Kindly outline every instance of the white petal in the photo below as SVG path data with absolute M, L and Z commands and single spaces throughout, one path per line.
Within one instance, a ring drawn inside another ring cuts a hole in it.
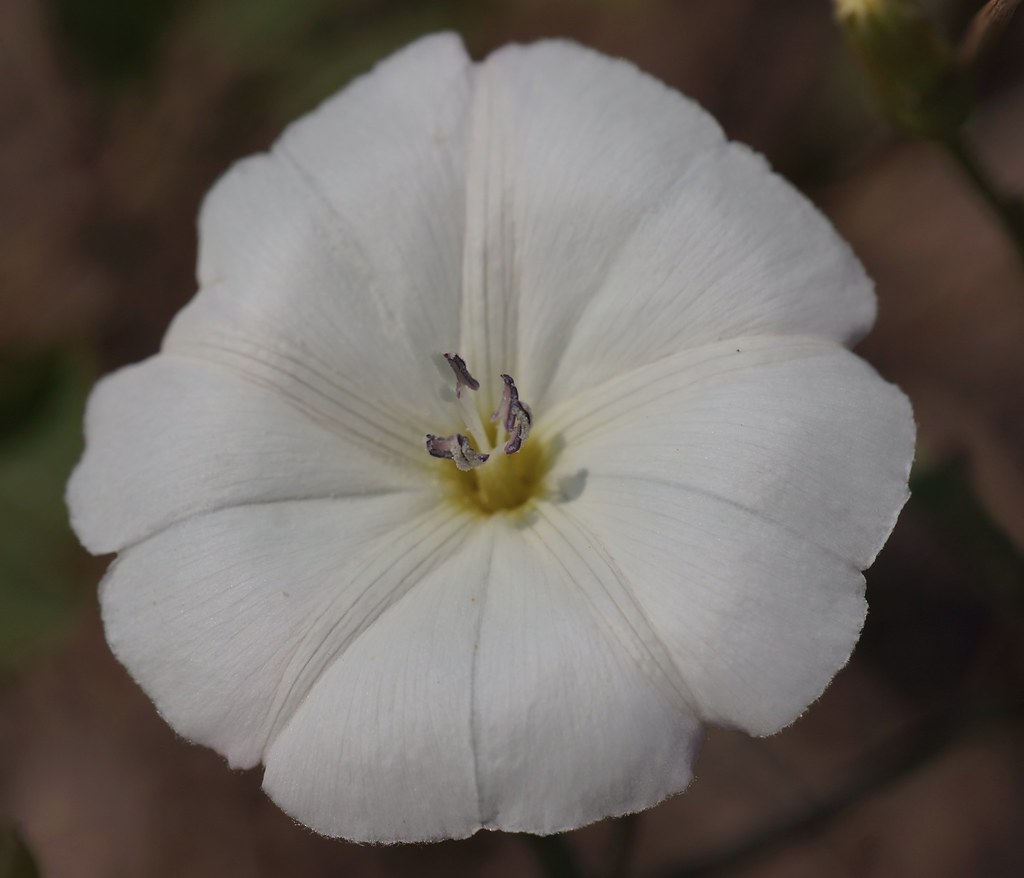
M 705 721 L 740 727 L 753 734 L 770 734 L 791 723 L 824 689 L 836 672 L 845 665 L 860 633 L 866 611 L 862 575 L 853 564 L 808 542 L 804 536 L 722 499 L 662 484 L 591 474 L 585 494 L 571 511 L 591 537 L 608 551 L 668 650 L 693 696 L 694 708 Z
M 869 331 L 875 319 L 876 303 L 871 283 L 849 246 L 806 198 L 770 170 L 764 158 L 740 144 L 703 155 L 664 195 L 662 200 L 625 239 L 605 279 L 579 320 L 551 381 L 553 397 L 565 399 L 592 383 L 676 352 L 739 336 L 793 334 L 820 336 L 851 345 Z
M 686 786 L 699 731 L 697 720 L 660 690 L 619 639 L 620 621 L 609 627 L 592 604 L 593 577 L 561 536 L 543 524 L 522 530 L 500 518 L 475 523 L 450 558 L 424 577 L 330 666 L 268 752 L 264 788 L 288 813 L 320 832 L 363 841 L 419 841 L 442 837 L 463 837 L 482 827 L 549 833 L 649 805 Z
M 433 495 L 411 495 L 270 503 L 195 516 L 122 553 L 103 582 L 100 601 L 110 647 L 155 702 L 165 719 L 182 735 L 217 749 L 236 767 L 259 763 L 268 741 L 289 718 L 328 666 L 429 568 L 434 556 L 457 537 L 457 522 L 437 522 Z
M 537 399 L 574 323 L 606 276 L 619 245 L 703 151 L 722 147 L 722 135 L 715 121 L 697 106 L 622 60 L 618 62 L 568 42 L 545 42 L 526 47 L 510 46 L 493 53 L 478 69 L 474 94 L 467 187 L 467 218 L 463 300 L 462 352 L 481 374 L 511 371 L 530 400 Z
M 246 503 L 403 490 L 410 480 L 410 473 L 363 451 L 344 423 L 313 420 L 283 397 L 244 380 L 219 367 L 200 362 L 162 355 L 108 376 L 93 391 L 86 414 L 86 450 L 68 485 L 68 501 L 73 527 L 86 548 L 95 553 L 117 551 L 187 516 Z
M 546 427 L 559 433 L 566 447 L 552 480 L 574 477 L 584 490 L 563 508 L 606 550 L 663 641 L 704 718 L 767 734 L 789 723 L 815 698 L 850 655 L 865 613 L 860 570 L 871 563 L 907 497 L 906 481 L 913 452 L 913 421 L 906 398 L 850 353 L 829 343 L 796 339 L 746 339 L 675 357 L 634 373 L 568 405 Z
M 287 813 L 321 833 L 359 841 L 398 842 L 468 836 L 480 828 L 472 741 L 473 657 L 477 642 L 480 609 L 490 564 L 492 528 L 486 523 L 467 528 L 464 519 L 462 538 L 433 569 L 416 570 L 410 587 L 329 666 L 267 752 L 264 788 Z
M 480 629 L 475 681 L 475 733 L 482 819 L 486 827 L 546 834 L 565 830 L 611 815 L 637 811 L 683 789 L 690 780 L 700 724 L 664 683 L 647 641 L 646 624 L 630 607 L 615 607 L 615 574 L 598 554 L 581 554 L 562 517 L 550 510 L 527 528 L 500 519 Z
M 844 341 L 861 335 L 873 321 L 875 304 L 871 287 L 856 259 L 816 209 L 745 148 L 726 144 L 716 123 L 699 106 L 632 67 L 564 42 L 501 49 L 484 62 L 477 77 L 471 126 L 468 179 L 462 351 L 480 372 L 511 371 L 526 399 L 539 406 L 553 382 L 552 399 L 561 399 L 618 370 L 636 367 L 684 347 L 751 332 L 821 333 Z
M 664 359 L 596 387 L 553 411 L 539 425 L 567 449 L 551 479 L 578 477 L 580 472 L 665 483 L 724 499 L 802 534 L 806 539 L 864 569 L 869 566 L 886 539 L 908 494 L 907 481 L 914 448 L 914 424 L 909 402 L 899 389 L 881 379 L 867 363 L 837 345 L 816 339 L 759 337 L 736 339 Z
M 199 294 L 174 322 L 165 348 L 229 362 L 277 386 L 311 385 L 328 393 L 336 386 L 358 402 L 350 416 L 359 418 L 381 398 L 400 419 L 414 414 L 421 422 L 419 434 L 445 426 L 430 421 L 439 410 L 438 388 L 443 385 L 429 358 L 456 345 L 464 211 L 464 142 L 472 68 L 458 39 L 449 35 L 421 40 L 395 55 L 290 127 L 269 153 L 237 164 L 210 192 L 200 218 Z
M 605 591 L 613 574 L 598 555 L 584 556 L 564 531 L 565 520 L 546 515 L 523 529 L 501 520 L 484 601 L 476 663 L 474 717 L 481 818 L 487 828 L 540 833 L 561 832 L 608 816 L 639 810 L 683 789 L 690 781 L 690 766 L 699 737 L 699 725 L 693 714 L 644 670 L 647 643 L 631 626 L 638 621 L 628 608 L 618 614 Z

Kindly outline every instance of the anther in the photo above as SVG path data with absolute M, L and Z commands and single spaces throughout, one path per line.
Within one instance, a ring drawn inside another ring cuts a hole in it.
M 444 357 L 456 377 L 455 395 L 467 432 L 445 437 L 428 434 L 425 439 L 426 450 L 434 457 L 454 460 L 459 470 L 467 471 L 483 465 L 497 448 L 492 447 L 489 432 L 485 428 L 478 409 L 462 392 L 465 387 L 476 392 L 481 385 L 469 372 L 465 362 L 457 353 L 444 353 Z M 501 374 L 504 385 L 501 401 L 498 408 L 491 416 L 490 421 L 499 423 L 508 438 L 502 449 L 507 456 L 520 451 L 529 434 L 532 423 L 532 415 L 528 406 L 521 401 L 514 381 L 509 374 Z M 470 445 L 470 436 L 476 446 Z
M 431 434 L 427 434 L 425 438 L 425 447 L 429 454 L 434 457 L 453 460 L 460 471 L 467 471 L 480 466 L 488 460 L 489 455 L 478 451 L 472 447 L 467 436 L 460 433 L 447 437 L 442 437 Z
M 475 391 L 479 389 L 479 382 L 469 373 L 468 368 L 465 362 L 458 354 L 450 353 L 444 353 L 444 357 L 454 373 L 456 378 L 456 386 L 455 393 L 457 398 L 461 398 L 462 388 L 467 387 L 471 390 Z
M 501 377 L 504 383 L 502 399 L 497 410 L 491 416 L 491 421 L 501 423 L 509 437 L 504 447 L 505 454 L 512 454 L 518 452 L 528 436 L 532 422 L 532 415 L 528 406 L 520 401 L 517 389 L 511 376 L 502 373 Z

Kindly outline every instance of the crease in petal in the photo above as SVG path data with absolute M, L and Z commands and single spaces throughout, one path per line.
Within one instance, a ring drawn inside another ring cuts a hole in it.
M 561 539 L 543 520 L 524 528 L 498 518 L 491 565 L 491 578 L 479 628 L 474 707 L 481 817 L 485 828 L 546 834 L 568 830 L 602 818 L 637 811 L 685 788 L 691 777 L 691 764 L 701 737 L 700 723 L 692 711 L 680 709 L 677 698 L 653 680 L 624 642 L 633 635 L 612 634 L 582 583 L 572 578 L 581 572 L 575 560 L 567 567 L 553 558 L 548 544 Z M 573 555 L 575 550 L 565 546 L 562 554 Z
M 460 516 L 446 516 L 438 513 L 436 501 L 427 494 L 424 507 L 407 523 L 398 519 L 383 541 L 361 547 L 344 569 L 345 582 L 312 620 L 307 620 L 306 633 L 283 677 L 271 714 L 273 721 L 268 731 L 268 740 L 273 740 L 290 721 L 296 707 L 320 681 L 333 663 L 343 660 L 345 652 L 414 588 L 421 579 L 426 579 L 437 566 L 455 554 L 466 538 L 466 521 Z
M 467 837 L 481 828 L 473 749 L 472 678 L 482 596 L 490 565 L 493 525 L 483 523 L 465 530 L 464 539 L 429 571 L 351 644 L 346 652 L 327 667 L 288 723 L 282 727 L 267 751 L 264 790 L 289 814 L 322 834 L 360 841 L 389 843 Z
M 86 410 L 86 449 L 68 484 L 67 500 L 75 533 L 92 553 L 114 552 L 139 542 L 182 519 L 225 507 L 291 499 L 403 492 L 420 484 L 405 470 L 391 466 L 302 414 L 280 397 L 211 364 L 162 355 L 107 376 L 95 387 Z
M 907 398 L 834 340 L 766 336 L 738 338 L 679 353 L 600 384 L 548 412 L 543 425 L 565 448 L 550 478 L 583 472 L 585 488 L 563 509 L 603 546 L 690 687 L 699 717 L 757 734 L 771 734 L 794 720 L 846 663 L 860 632 L 866 611 L 861 570 L 869 566 L 890 531 L 907 497 L 906 485 L 914 450 L 914 423 Z
M 871 367 L 835 343 L 813 339 L 760 337 L 731 340 L 667 358 L 598 387 L 553 411 L 543 424 L 567 449 L 551 479 L 578 472 L 643 478 L 680 485 L 728 500 L 770 520 L 801 530 L 809 542 L 827 549 L 863 569 L 869 566 L 892 528 L 908 494 L 906 486 L 914 448 L 914 421 L 906 396 L 878 376 Z
M 113 651 L 153 699 L 164 718 L 182 735 L 217 749 L 235 767 L 249 767 L 261 761 L 272 728 L 293 711 L 317 678 L 309 670 L 322 668 L 353 633 L 370 625 L 407 582 L 412 565 L 407 557 L 387 553 L 397 532 L 423 532 L 432 517 L 434 497 L 424 493 L 378 497 L 289 501 L 231 508 L 194 516 L 121 553 L 101 585 L 100 600 L 106 635 Z M 445 542 L 444 531 L 434 541 L 417 543 L 420 565 Z M 308 672 L 299 682 L 296 667 Z
M 491 55 L 478 67 L 470 122 L 461 351 L 477 371 L 492 375 L 510 371 L 529 398 L 539 400 L 580 314 L 599 287 L 621 242 L 641 224 L 652 203 L 705 151 L 720 148 L 724 141 L 716 122 L 695 104 L 622 60 L 613 60 L 568 42 L 547 41 L 528 46 L 507 46 Z
M 537 506 L 537 514 L 544 522 L 534 526 L 534 534 L 564 571 L 566 580 L 579 590 L 609 634 L 633 660 L 668 702 L 683 714 L 694 711 L 695 699 L 680 668 L 676 665 L 642 606 L 636 600 L 627 581 L 611 557 L 605 552 L 601 542 L 583 528 L 577 519 L 561 510 L 558 504 L 545 503 Z
M 765 159 L 741 144 L 729 143 L 718 149 L 703 152 L 662 195 L 616 250 L 602 282 L 582 312 L 550 382 L 557 399 L 565 399 L 586 386 L 669 355 L 733 337 L 760 335 L 807 335 L 851 345 L 872 327 L 877 309 L 872 283 L 849 246 L 807 198 L 770 170 Z
M 482 678 L 480 657 L 483 641 L 484 621 L 486 617 L 491 584 L 494 578 L 495 541 L 503 537 L 503 526 L 499 523 L 492 523 L 490 544 L 486 562 L 486 570 L 477 599 L 477 615 L 474 634 L 469 681 L 470 691 L 469 705 L 470 745 L 472 760 L 472 776 L 476 805 L 477 822 L 480 828 L 490 828 L 495 819 L 494 807 L 485 800 L 483 781 L 487 769 L 482 763 L 482 743 L 484 732 L 480 716 L 480 687 L 487 684 Z
M 744 146 L 726 142 L 716 122 L 695 103 L 627 64 L 560 41 L 506 47 L 489 56 L 478 69 L 470 118 L 461 349 L 486 366 L 484 373 L 513 369 L 536 406 L 567 399 L 586 386 L 686 347 L 704 345 L 727 337 L 759 333 L 819 335 L 849 344 L 869 330 L 877 310 L 872 285 L 852 252 L 814 205 L 768 168 L 767 161 Z
M 296 361 L 316 365 L 317 376 L 333 384 L 348 384 L 346 400 L 358 398 L 360 417 L 369 414 L 376 400 L 388 400 L 387 410 L 403 421 L 430 423 L 442 412 L 438 378 L 427 358 L 450 347 L 458 340 L 465 197 L 465 125 L 469 108 L 472 68 L 459 39 L 448 34 L 419 41 L 388 60 L 288 128 L 269 153 L 239 162 L 219 181 L 205 200 L 200 216 L 199 293 L 176 319 L 165 342 L 166 350 L 224 345 L 230 353 L 261 352 L 269 380 L 288 378 L 271 367 Z
M 683 668 L 695 697 L 695 707 L 703 720 L 740 728 L 754 734 L 770 734 L 791 723 L 823 691 L 836 672 L 845 665 L 858 638 L 866 612 L 862 575 L 855 564 L 809 542 L 804 536 L 734 504 L 671 484 L 644 482 L 629 476 L 594 476 L 573 511 L 601 540 L 620 568 L 678 666 Z
M 318 368 L 311 360 L 303 360 L 281 350 L 276 351 L 244 338 L 220 339 L 170 347 L 164 351 L 178 357 L 195 359 L 229 371 L 234 375 L 282 399 L 300 415 L 316 422 L 337 435 L 347 444 L 357 446 L 366 454 L 382 458 L 389 465 L 403 467 L 415 466 L 422 463 L 415 420 L 389 410 L 354 387 L 343 377 Z
M 511 166 L 515 131 L 511 124 L 503 80 L 485 63 L 475 77 L 470 123 L 466 181 L 466 200 L 461 303 L 461 346 L 467 358 L 482 375 L 492 378 L 504 372 L 517 372 L 516 349 L 519 285 L 515 270 L 517 265 L 516 168 Z M 490 381 L 485 381 L 483 408 L 492 409 L 498 404 Z

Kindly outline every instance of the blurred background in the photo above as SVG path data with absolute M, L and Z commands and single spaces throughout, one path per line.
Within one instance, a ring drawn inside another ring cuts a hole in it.
M 439 845 L 377 849 L 324 840 L 295 825 L 262 796 L 259 771 L 231 772 L 217 754 L 177 739 L 108 651 L 99 625 L 95 591 L 108 559 L 91 559 L 78 547 L 66 523 L 62 488 L 81 447 L 81 413 L 86 392 L 99 374 L 154 353 L 169 319 L 194 294 L 195 216 L 204 191 L 236 159 L 268 146 L 283 126 L 392 50 L 426 32 L 457 29 L 476 58 L 507 42 L 563 35 L 629 60 L 700 101 L 734 137 L 760 150 L 833 219 L 877 280 L 881 317 L 859 352 L 912 396 L 921 430 L 913 495 L 890 542 L 867 577 L 871 613 L 852 663 L 802 719 L 774 738 L 758 740 L 720 729 L 709 733 L 692 788 L 624 826 L 608 820 L 567 837 L 588 873 L 651 876 L 1024 876 L 1024 259 L 986 204 L 941 147 L 893 133 L 874 111 L 828 2 L 811 0 L 0 0 L 0 876 L 275 876 L 536 875 L 539 860 L 525 839 L 493 833 Z M 976 105 L 965 134 L 1003 191 L 1024 193 L 1024 14 L 974 67 Z M 983 3 L 948 0 L 926 4 L 941 31 L 956 40 Z

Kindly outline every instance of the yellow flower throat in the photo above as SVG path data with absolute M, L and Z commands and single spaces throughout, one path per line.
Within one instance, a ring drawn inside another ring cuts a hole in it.
M 532 415 L 528 406 L 520 400 L 514 381 L 507 375 L 501 376 L 505 386 L 501 403 L 487 422 L 483 420 L 469 397 L 469 392 L 478 390 L 479 384 L 469 373 L 465 363 L 457 354 L 444 354 L 456 377 L 455 394 L 468 431 L 445 437 L 428 434 L 425 439 L 426 450 L 433 456 L 453 461 L 455 466 L 445 466 L 440 474 L 446 489 L 457 504 L 475 513 L 483 515 L 523 510 L 544 492 L 544 478 L 551 466 L 543 442 L 527 442 L 532 424 Z M 508 439 L 503 444 L 498 438 L 503 430 Z

